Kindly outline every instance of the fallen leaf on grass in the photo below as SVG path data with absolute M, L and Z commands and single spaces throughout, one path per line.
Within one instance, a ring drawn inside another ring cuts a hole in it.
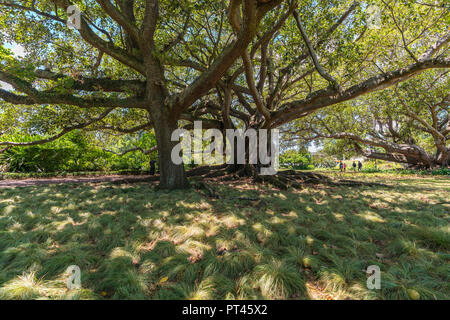
M 166 277 L 161 278 L 159 282 L 160 284 L 164 284 L 168 279 L 167 275 Z

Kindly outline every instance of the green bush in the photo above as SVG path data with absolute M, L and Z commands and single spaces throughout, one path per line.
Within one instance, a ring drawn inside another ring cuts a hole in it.
M 26 147 L 14 147 L 3 153 L 0 157 L 0 164 L 7 169 L 8 172 L 48 172 L 77 171 L 86 170 L 84 171 L 100 170 L 103 151 L 90 145 L 88 138 L 80 132 L 76 131 L 68 134 L 62 138 L 53 142 L 45 144 Z M 35 141 L 44 137 L 23 135 L 13 137 L 14 141 L 24 142 Z
M 70 153 L 70 149 L 58 149 L 46 148 L 39 146 L 32 146 L 34 147 L 18 148 L 13 148 L 7 151 L 1 156 L 1 162 L 7 166 L 9 172 L 30 172 L 39 171 L 43 172 L 48 171 L 56 171 L 61 170 L 65 161 Z
M 439 168 L 441 169 L 436 169 L 432 171 L 431 172 L 432 175 L 450 175 L 450 168 Z
M 132 152 L 122 156 L 117 155 L 103 150 L 97 147 L 92 143 L 91 138 L 79 131 L 74 131 L 55 141 L 45 144 L 26 147 L 13 147 L 0 155 L 0 167 L 4 172 L 19 173 L 48 173 L 52 176 L 55 176 L 57 172 L 62 173 L 66 172 L 121 171 L 137 171 L 148 170 L 149 156 L 139 152 Z M 8 138 L 8 140 L 18 142 L 28 142 L 41 139 L 46 137 L 22 135 L 16 135 Z M 145 141 L 151 138 L 149 138 L 144 135 L 138 142 L 144 144 L 149 144 L 153 142 Z M 130 148 L 127 141 L 125 141 L 123 149 Z
M 336 167 L 336 160 L 327 158 L 323 159 L 319 158 L 314 160 L 312 165 L 314 168 L 318 168 L 331 169 Z
M 375 173 L 382 172 L 384 171 L 378 168 L 363 168 L 361 171 L 365 173 Z
M 314 169 L 314 165 L 313 167 L 311 160 L 311 157 L 309 153 L 304 153 L 297 151 L 293 150 L 289 150 L 280 155 L 280 157 L 279 161 L 281 166 L 284 167 L 299 170 L 305 170 Z
M 139 175 L 148 174 L 148 170 L 119 170 L 113 171 L 107 170 L 109 171 L 91 171 L 69 172 L 29 172 L 25 173 L 19 172 L 12 172 L 0 173 L 0 179 L 10 179 L 15 180 L 29 178 L 38 178 L 61 177 L 68 177 L 93 176 L 114 175 Z
M 377 173 L 381 172 L 386 173 L 390 173 L 408 175 L 450 175 L 450 169 L 448 168 L 442 168 L 431 170 L 425 170 L 403 169 L 394 169 L 384 170 L 377 168 L 366 168 L 362 170 L 362 171 L 366 173 Z

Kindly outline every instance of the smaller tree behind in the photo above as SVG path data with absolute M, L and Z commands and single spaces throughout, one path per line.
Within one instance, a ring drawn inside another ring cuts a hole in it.
M 288 133 L 304 140 L 318 140 L 329 146 L 340 146 L 341 152 L 348 152 L 352 150 L 369 158 L 404 163 L 412 167 L 421 167 L 428 168 L 449 166 L 450 154 L 450 124 L 449 120 L 450 90 L 450 79 L 448 71 L 430 71 L 395 87 L 346 104 L 342 104 L 330 111 L 317 113 L 297 122 Z

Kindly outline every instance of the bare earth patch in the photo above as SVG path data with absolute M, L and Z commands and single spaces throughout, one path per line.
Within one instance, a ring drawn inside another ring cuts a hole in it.
M 118 182 L 137 182 L 154 181 L 158 180 L 158 176 L 140 175 L 106 175 L 104 176 L 99 176 L 91 177 L 87 176 L 75 177 L 65 177 L 43 178 L 29 178 L 21 180 L 11 179 L 4 180 L 0 180 L 0 188 L 6 188 L 23 187 L 54 184 L 79 183 L 89 183 Z

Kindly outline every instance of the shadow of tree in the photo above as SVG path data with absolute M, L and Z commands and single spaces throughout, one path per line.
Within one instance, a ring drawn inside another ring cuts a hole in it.
M 313 186 L 301 190 L 281 191 L 265 186 L 257 186 L 240 182 L 214 185 L 222 199 L 212 199 L 195 190 L 165 192 L 156 190 L 147 184 L 52 185 L 0 190 L 0 290 L 8 291 L 8 284 L 22 274 L 34 270 L 45 286 L 60 288 L 52 295 L 41 289 L 41 295 L 52 298 L 65 297 L 65 271 L 69 265 L 78 265 L 82 271 L 82 283 L 90 298 L 137 299 L 223 299 L 228 298 L 251 299 L 346 299 L 408 298 L 410 290 L 415 290 L 425 299 L 448 298 L 448 271 L 445 266 L 449 259 L 448 204 L 434 204 L 445 199 L 445 194 L 429 185 L 398 185 L 394 188 L 372 187 L 356 188 Z M 382 269 L 382 291 L 367 290 L 365 269 L 374 263 Z M 237 200 L 240 198 L 259 198 L 259 201 Z

